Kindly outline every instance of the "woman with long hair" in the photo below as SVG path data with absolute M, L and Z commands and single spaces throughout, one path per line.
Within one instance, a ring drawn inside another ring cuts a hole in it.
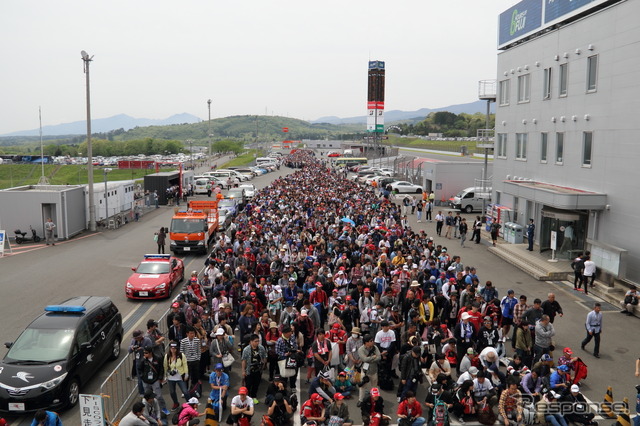
M 180 407 L 176 392 L 176 385 L 179 386 L 184 396 L 186 401 L 189 399 L 189 393 L 186 381 L 188 378 L 188 369 L 186 356 L 180 352 L 179 347 L 177 342 L 171 341 L 169 345 L 169 349 L 164 358 L 164 364 L 165 378 L 169 385 L 169 391 L 173 404 L 172 411 L 174 411 Z

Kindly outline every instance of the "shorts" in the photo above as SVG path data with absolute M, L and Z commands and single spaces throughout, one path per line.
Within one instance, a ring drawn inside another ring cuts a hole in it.
M 513 318 L 503 317 L 502 318 L 501 324 L 502 326 L 513 325 Z

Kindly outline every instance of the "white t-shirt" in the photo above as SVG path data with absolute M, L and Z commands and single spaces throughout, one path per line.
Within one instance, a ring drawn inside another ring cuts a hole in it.
M 394 331 L 390 330 L 386 332 L 383 330 L 381 330 L 376 333 L 375 339 L 375 343 L 380 345 L 381 348 L 385 349 L 390 347 L 396 340 L 396 336 Z
M 584 262 L 584 268 L 583 275 L 586 276 L 590 277 L 594 275 L 596 270 L 596 265 L 594 261 L 589 260 Z
M 243 409 L 249 407 L 249 408 L 253 407 L 253 399 L 248 396 L 247 395 L 244 401 L 242 400 L 240 395 L 234 396 L 231 402 L 231 406 Z
M 483 398 L 493 389 L 493 385 L 489 379 L 485 378 L 483 383 L 479 383 L 477 378 L 473 380 L 473 390 L 475 398 L 478 400 Z

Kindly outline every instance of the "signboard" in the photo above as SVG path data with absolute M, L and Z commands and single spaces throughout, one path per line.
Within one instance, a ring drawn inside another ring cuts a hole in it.
M 555 231 L 551 231 L 551 241 L 550 245 L 552 250 L 555 251 L 557 250 L 557 232 Z
M 545 7 L 545 11 L 544 16 L 545 23 L 548 23 L 561 17 L 590 3 L 592 3 L 596 0 L 547 0 Z
M 499 15 L 498 45 L 501 46 L 527 35 L 541 28 L 542 24 L 542 14 L 543 0 L 523 0 Z
M 104 417 L 104 413 L 102 397 L 99 395 L 79 394 L 81 425 L 84 426 L 104 426 L 105 422 Z
M 10 243 L 5 230 L 0 230 L 0 257 L 4 256 L 5 251 L 6 252 L 11 251 L 11 248 Z
M 380 69 L 384 70 L 385 68 L 385 62 L 383 61 L 369 61 L 369 69 Z
M 289 128 L 287 127 L 283 127 L 282 130 L 284 132 L 288 132 L 289 130 Z

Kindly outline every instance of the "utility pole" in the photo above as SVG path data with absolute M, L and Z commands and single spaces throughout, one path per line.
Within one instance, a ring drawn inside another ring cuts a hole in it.
M 211 162 L 212 151 L 211 132 L 211 105 L 212 101 L 213 100 L 209 99 L 207 100 L 208 108 L 208 154 Z M 211 166 L 211 164 L 208 165 Z
M 82 59 L 84 62 L 84 70 L 86 78 L 86 99 L 87 121 L 87 137 L 88 177 L 89 216 L 89 229 L 92 233 L 96 231 L 96 218 L 95 211 L 94 188 L 94 182 L 92 152 L 91 129 L 91 119 L 90 96 L 90 74 L 89 72 L 90 66 L 93 56 L 90 57 L 84 49 L 81 53 Z

